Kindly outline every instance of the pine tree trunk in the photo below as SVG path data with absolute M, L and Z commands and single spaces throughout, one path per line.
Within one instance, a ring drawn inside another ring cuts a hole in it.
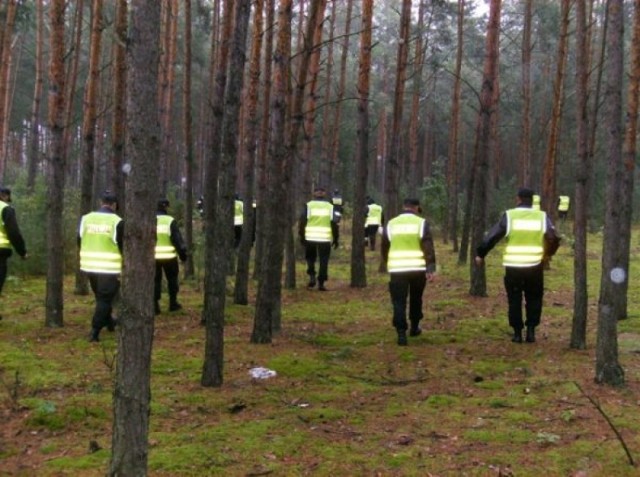
M 185 25 L 184 34 L 184 62 L 183 95 L 183 115 L 185 168 L 186 168 L 184 221 L 186 246 L 189 251 L 188 257 L 184 269 L 184 276 L 194 278 L 193 247 L 193 223 L 194 203 L 193 192 L 194 188 L 195 164 L 193 137 L 192 88 L 192 21 L 191 0 L 184 0 Z
M 48 158 L 49 168 L 49 176 L 47 180 L 47 238 L 46 242 L 47 260 L 46 309 L 45 327 L 63 327 L 64 234 L 63 226 L 65 170 L 65 158 L 63 152 L 65 97 L 65 70 L 64 66 L 65 50 L 65 0 L 52 0 L 49 11 L 50 27 L 49 92 L 48 102 L 49 124 L 51 138 Z
M 372 34 L 373 0 L 363 0 L 362 9 L 362 19 L 361 40 L 359 58 L 358 87 L 358 104 L 357 133 L 358 137 L 353 218 L 352 223 L 351 287 L 363 287 L 367 286 L 366 271 L 365 247 L 364 240 L 365 236 L 366 204 L 366 191 L 368 175 L 369 149 L 369 102 L 370 86 Z
M 44 32 L 44 15 L 43 0 L 36 0 L 36 43 L 34 93 L 31 111 L 31 119 L 30 124 L 31 130 L 29 146 L 27 173 L 27 186 L 29 193 L 33 193 L 35 186 L 37 170 L 40 162 L 40 146 L 41 108 L 43 84 L 44 56 L 43 54 Z
M 531 84 L 531 55 L 532 47 L 531 43 L 532 17 L 532 4 L 533 0 L 524 0 L 524 21 L 522 43 L 522 100 L 523 104 L 522 108 L 522 137 L 521 142 L 518 180 L 520 185 L 524 186 L 531 187 Z
M 125 151 L 125 133 L 126 113 L 125 109 L 126 75 L 126 59 L 127 19 L 128 11 L 127 0 L 117 0 L 114 37 L 113 45 L 114 55 L 113 90 L 113 112 L 111 129 L 112 133 L 112 154 L 111 167 L 107 174 L 111 178 L 111 188 L 124 204 L 125 200 L 123 164 Z
M 473 193 L 471 231 L 471 256 L 475 256 L 477 246 L 481 243 L 486 227 L 489 173 L 491 162 L 491 147 L 492 117 L 496 113 L 497 99 L 496 90 L 497 86 L 501 5 L 501 0 L 491 0 L 485 47 L 485 54 L 482 87 L 480 97 L 480 106 L 476 136 L 476 148 L 474 161 L 476 166 L 472 171 L 475 178 Z M 486 277 L 484 265 L 476 266 L 472 257 L 470 263 L 471 271 L 470 294 L 474 296 L 486 296 Z
M 17 4 L 16 0 L 7 0 L 7 5 L 3 6 L 4 12 L 0 13 L 0 21 L 5 20 L 3 23 L 3 34 L 0 40 L 2 43 L 0 54 L 1 61 L 0 66 L 0 179 L 4 178 L 4 173 L 7 162 L 7 138 L 5 134 L 5 125 L 8 118 L 8 112 L 6 106 L 9 93 L 9 65 L 11 64 L 12 50 L 12 40 L 15 22 Z
M 607 83 L 605 89 L 605 102 L 607 109 L 607 165 L 604 228 L 600 293 L 598 305 L 598 324 L 596 348 L 595 382 L 612 385 L 624 385 L 624 371 L 618 361 L 617 326 L 620 296 L 624 291 L 622 284 L 625 280 L 627 271 L 621 268 L 619 251 L 622 245 L 620 238 L 621 228 L 621 192 L 623 180 L 622 175 L 622 96 L 624 63 L 623 40 L 623 0 L 609 0 L 607 11 L 609 19 L 609 28 L 607 37 L 608 55 Z
M 159 173 L 158 162 L 161 137 L 158 112 L 158 73 L 160 30 L 160 4 L 155 0 L 135 0 L 132 4 L 127 49 L 127 156 L 132 168 L 127 183 L 126 201 L 127 222 L 124 228 L 123 249 L 122 297 L 120 305 L 117 360 L 113 396 L 112 454 L 108 475 L 113 477 L 127 475 L 148 475 L 148 439 L 151 397 L 151 355 L 154 329 L 153 280 L 148 279 L 155 274 L 154 244 L 155 246 L 157 188 Z

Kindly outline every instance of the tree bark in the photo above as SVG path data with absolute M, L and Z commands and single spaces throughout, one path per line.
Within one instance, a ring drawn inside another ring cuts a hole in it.
M 366 271 L 365 248 L 364 240 L 365 236 L 366 204 L 366 190 L 368 179 L 369 145 L 369 105 L 372 39 L 373 0 L 362 0 L 362 23 L 358 78 L 358 105 L 357 132 L 358 138 L 356 168 L 354 203 L 354 209 L 352 223 L 351 287 L 363 287 L 367 286 Z
M 124 231 L 122 294 L 119 319 L 118 348 L 114 389 L 114 411 L 112 435 L 112 453 L 109 476 L 147 475 L 150 402 L 151 355 L 154 329 L 154 317 L 153 280 L 148 279 L 155 275 L 155 246 L 157 189 L 159 176 L 158 162 L 161 136 L 158 112 L 158 83 L 160 28 L 160 4 L 155 0 L 132 0 L 131 6 L 130 26 L 127 47 L 127 155 L 131 165 L 131 172 L 126 184 L 126 201 L 127 221 Z
M 607 164 L 605 210 L 600 293 L 598 305 L 598 328 L 596 346 L 595 382 L 617 386 L 624 384 L 624 371 L 618 361 L 617 326 L 620 296 L 624 291 L 623 283 L 627 276 L 619 276 L 628 272 L 621 267 L 619 251 L 622 245 L 620 238 L 622 231 L 620 203 L 622 199 L 621 190 L 623 185 L 622 170 L 622 112 L 623 56 L 623 0 L 609 0 L 607 11 L 609 26 L 607 38 L 608 54 L 607 83 L 605 89 L 605 102 L 607 109 Z
M 6 107 L 9 90 L 9 65 L 11 64 L 12 50 L 12 40 L 16 14 L 17 4 L 16 0 L 7 0 L 7 4 L 5 8 L 5 15 L 0 14 L 0 20 L 6 19 L 3 25 L 3 35 L 1 39 L 2 43 L 0 54 L 1 61 L 0 66 L 0 179 L 4 178 L 4 172 L 7 161 L 7 138 L 5 134 L 5 125 L 8 118 L 8 112 Z
M 113 100 L 113 110 L 111 130 L 112 134 L 112 158 L 110 170 L 107 175 L 111 177 L 111 188 L 120 200 L 125 204 L 125 175 L 122 171 L 125 157 L 126 91 L 126 52 L 127 30 L 127 19 L 128 11 L 127 0 L 117 0 L 114 30 L 114 39 L 113 43 L 114 55 Z
M 65 50 L 65 0 L 52 0 L 49 11 L 50 27 L 49 93 L 48 101 L 49 125 L 51 137 L 48 161 L 49 173 L 47 184 L 47 241 L 46 245 L 47 253 L 46 315 L 45 327 L 62 327 L 64 323 L 63 318 L 64 244 L 63 216 L 64 208 L 65 158 L 63 153 L 65 97 L 65 70 L 64 66 Z
M 193 247 L 193 220 L 194 206 L 193 193 L 194 187 L 195 165 L 193 134 L 192 91 L 192 21 L 191 0 L 184 0 L 184 68 L 183 91 L 183 117 L 184 141 L 185 185 L 185 204 L 184 211 L 185 241 L 189 253 L 184 269 L 184 276 L 194 278 Z
M 481 94 L 476 136 L 475 166 L 473 173 L 475 180 L 473 191 L 471 238 L 470 263 L 470 294 L 474 296 L 486 296 L 486 277 L 484 265 L 476 266 L 474 258 L 477 246 L 481 243 L 486 227 L 486 218 L 487 210 L 489 173 L 491 161 L 491 128 L 493 116 L 496 112 L 497 98 L 495 91 L 497 87 L 499 51 L 500 17 L 501 13 L 501 0 L 491 0 L 485 47 L 485 54 Z
M 532 46 L 531 42 L 532 18 L 532 4 L 533 0 L 524 0 L 524 12 L 523 16 L 524 20 L 522 43 L 522 100 L 523 104 L 522 115 L 522 132 L 519 167 L 519 184 L 527 187 L 531 187 L 531 84 L 531 58 Z
M 31 131 L 29 146 L 28 165 L 27 186 L 29 193 L 33 193 L 35 186 L 37 171 L 40 161 L 40 149 L 39 145 L 40 141 L 41 113 L 41 108 L 43 84 L 44 57 L 43 53 L 44 39 L 44 13 L 43 0 L 36 0 L 36 40 L 34 93 L 31 111 L 31 119 L 30 123 Z

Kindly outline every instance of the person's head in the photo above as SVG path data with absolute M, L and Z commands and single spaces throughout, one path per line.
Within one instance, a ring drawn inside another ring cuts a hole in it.
M 405 211 L 410 211 L 415 213 L 419 213 L 421 212 L 420 203 L 418 199 L 416 198 L 406 198 L 403 202 L 403 207 Z
M 340 194 L 339 189 L 334 189 L 333 194 L 335 196 L 339 196 Z
M 103 207 L 107 207 L 115 211 L 117 208 L 118 202 L 116 194 L 109 190 L 105 190 L 101 196 L 101 204 Z
M 162 198 L 158 200 L 157 205 L 158 211 L 166 212 L 168 209 L 170 205 L 170 201 L 166 198 Z
M 518 190 L 517 195 L 517 200 L 518 204 L 521 204 L 527 206 L 531 206 L 534 194 L 533 190 L 525 187 L 523 187 Z
M 372 197 L 368 196 L 367 195 L 366 203 L 369 205 L 376 203 L 375 202 Z
M 10 203 L 11 201 L 11 189 L 7 187 L 4 186 L 0 186 L 0 198 L 3 202 Z
M 326 192 L 325 188 L 321 186 L 316 186 L 313 193 L 313 197 L 316 199 L 322 199 L 326 197 Z

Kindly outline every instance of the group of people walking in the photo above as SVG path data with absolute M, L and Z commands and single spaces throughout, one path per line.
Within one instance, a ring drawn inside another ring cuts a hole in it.
M 561 242 L 548 215 L 534 204 L 535 193 L 529 188 L 520 188 L 516 196 L 516 206 L 506 211 L 476 248 L 475 266 L 482 266 L 487 255 L 502 238 L 507 239 L 502 262 L 505 268 L 504 285 L 507 293 L 509 324 L 513 330 L 512 341 L 517 343 L 528 342 L 536 342 L 535 331 L 540 322 L 544 289 L 544 267 L 557 250 Z M 428 222 L 421 215 L 420 201 L 414 198 L 404 199 L 402 212 L 385 224 L 382 207 L 368 197 L 365 232 L 368 247 L 374 251 L 377 234 L 382 236 L 381 252 L 390 276 L 389 289 L 393 312 L 392 324 L 397 333 L 397 345 L 406 346 L 409 338 L 422 334 L 420 323 L 423 318 L 423 294 L 427 283 L 435 279 L 436 259 L 432 233 Z M 118 201 L 115 195 L 107 191 L 102 195 L 99 209 L 82 216 L 78 229 L 78 243 L 80 251 L 80 269 L 86 273 L 95 298 L 95 307 L 91 324 L 90 341 L 98 341 L 102 329 L 114 330 L 117 325 L 112 303 L 119 290 L 122 259 L 123 220 L 117 214 Z M 305 204 L 299 223 L 299 238 L 304 247 L 309 289 L 327 290 L 328 265 L 332 247 L 338 249 L 340 236 L 339 224 L 342 213 L 342 197 L 337 205 L 327 197 L 326 188 L 315 187 L 312 200 Z M 179 288 L 179 260 L 186 261 L 188 251 L 176 221 L 169 213 L 170 200 L 163 198 L 157 202 L 157 238 L 155 250 L 156 266 L 154 284 L 155 313 L 159 314 L 163 273 L 167 280 L 170 312 L 183 308 L 177 299 Z M 27 250 L 11 204 L 11 190 L 0 186 L 0 294 L 7 274 L 7 260 L 12 254 L 12 249 L 23 258 L 27 258 Z M 242 213 L 241 201 L 237 198 L 234 223 L 237 245 Z M 568 196 L 561 196 L 557 205 L 566 213 L 569 205 Z M 525 306 L 524 317 L 522 310 L 523 299 Z

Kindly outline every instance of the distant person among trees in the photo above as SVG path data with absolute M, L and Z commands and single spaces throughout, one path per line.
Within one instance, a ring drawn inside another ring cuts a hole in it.
M 238 248 L 242 237 L 242 233 L 244 221 L 244 204 L 242 200 L 238 194 L 236 194 L 234 204 L 234 248 Z
M 178 256 L 183 263 L 187 260 L 187 249 L 176 220 L 167 213 L 171 202 L 164 197 L 157 202 L 157 226 L 155 254 L 155 262 L 156 266 L 154 287 L 155 313 L 159 315 L 161 311 L 159 302 L 161 297 L 163 270 L 166 277 L 169 297 L 169 311 L 175 311 L 183 308 L 177 299 L 179 288 L 179 271 Z
M 436 269 L 436 260 L 434 244 L 429 225 L 425 219 L 419 215 L 420 204 L 418 199 L 408 198 L 403 201 L 403 211 L 396 217 L 389 221 L 384 230 L 382 238 L 382 255 L 387 263 L 387 268 L 390 275 L 389 289 L 393 308 L 393 325 L 397 332 L 397 344 L 401 346 L 407 346 L 407 299 L 409 299 L 409 336 L 417 336 L 421 334 L 420 322 L 424 316 L 422 310 L 423 294 L 427 281 L 433 281 Z
M 338 189 L 334 189 L 331 201 L 334 207 L 334 211 L 335 219 L 336 223 L 339 224 L 341 220 L 343 213 L 343 205 L 344 207 L 342 195 Z
M 539 194 L 533 194 L 532 198 L 532 202 L 531 207 L 533 210 L 541 210 L 541 198 Z
M 508 210 L 503 214 L 499 222 L 492 227 L 476 251 L 475 263 L 479 266 L 483 265 L 484 258 L 495 245 L 505 236 L 507 241 L 503 257 L 505 272 L 504 283 L 508 300 L 508 312 L 509 324 L 513 330 L 512 342 L 522 343 L 522 330 L 526 326 L 526 342 L 532 343 L 536 341 L 535 330 L 540 323 L 543 301 L 544 284 L 543 277 L 544 263 L 555 254 L 560 244 L 560 240 L 551 221 L 545 212 L 532 208 L 533 192 L 527 188 L 520 188 L 516 198 L 516 207 Z M 523 323 L 522 305 L 523 295 L 525 300 L 526 320 Z
M 311 201 L 307 202 L 299 221 L 299 237 L 301 242 L 305 247 L 305 256 L 307 264 L 307 273 L 309 277 L 308 288 L 314 288 L 317 282 L 319 291 L 326 291 L 325 283 L 328 279 L 328 264 L 332 247 L 337 248 L 339 244 L 339 235 L 338 220 L 334 210 L 334 206 L 326 199 L 326 190 L 322 187 L 316 187 Z M 315 263 L 319 259 L 319 268 L 316 283 L 316 274 Z
M 117 322 L 112 315 L 112 303 L 118 293 L 120 285 L 119 277 L 122 267 L 122 249 L 123 223 L 121 218 L 116 214 L 117 206 L 117 197 L 107 190 L 101 197 L 101 206 L 97 211 L 88 213 L 81 218 L 78 230 L 78 241 L 80 249 L 80 269 L 87 274 L 91 288 L 95 297 L 95 307 L 89 341 L 98 343 L 101 330 L 105 327 L 110 331 L 114 331 Z
M 563 220 L 567 217 L 570 206 L 570 197 L 567 195 L 559 195 L 557 203 L 557 209 L 559 218 Z
M 7 274 L 7 261 L 14 251 L 23 259 L 27 259 L 27 251 L 24 239 L 19 228 L 14 208 L 10 205 L 11 201 L 11 189 L 3 186 L 0 189 L 0 293 L 1 295 Z M 2 315 L 0 315 L 0 320 L 2 320 Z
M 384 218 L 383 209 L 381 205 L 375 203 L 374 199 L 370 197 L 367 197 L 367 214 L 365 224 L 365 239 L 371 251 L 375 251 L 376 237 L 380 228 L 384 223 Z

